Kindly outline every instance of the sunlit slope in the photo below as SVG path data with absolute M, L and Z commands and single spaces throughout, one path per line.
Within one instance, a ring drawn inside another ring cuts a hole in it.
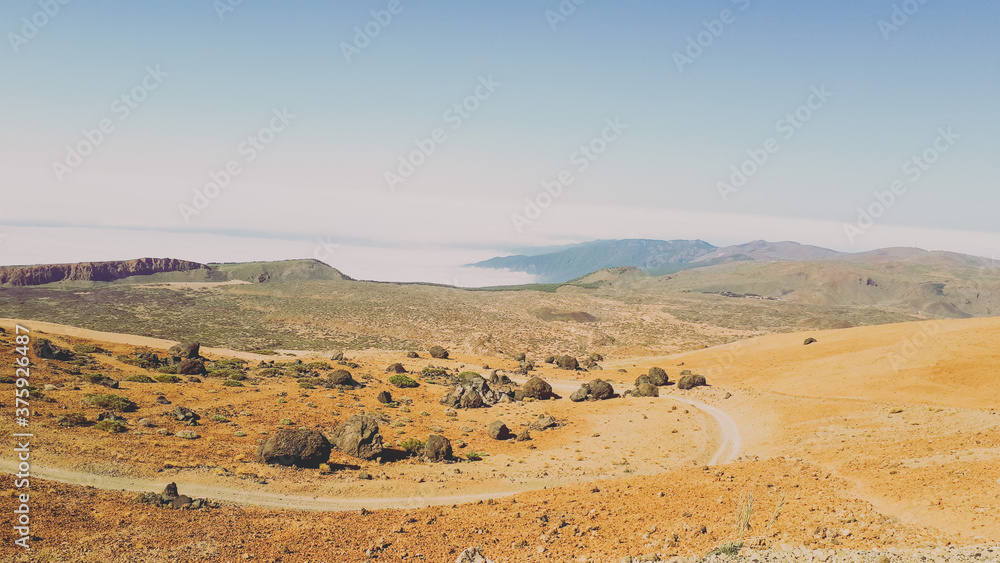
M 798 333 L 770 335 L 671 357 L 676 362 L 709 375 L 710 381 L 723 386 L 760 388 L 798 396 L 851 398 L 903 403 L 920 403 L 957 407 L 986 408 L 1000 407 L 1000 318 L 939 320 Z M 817 342 L 804 346 L 806 337 L 816 338 Z

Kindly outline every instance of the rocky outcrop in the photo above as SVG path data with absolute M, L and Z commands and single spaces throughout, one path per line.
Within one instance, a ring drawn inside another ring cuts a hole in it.
M 669 379 L 667 373 L 662 368 L 656 367 L 652 367 L 649 371 L 648 378 L 650 383 L 655 386 L 664 386 L 669 384 Z
M 10 266 L 0 267 L 0 285 L 19 286 L 31 286 L 66 281 L 97 282 L 109 282 L 133 276 L 139 276 L 170 272 L 180 272 L 196 270 L 203 270 L 207 273 L 211 271 L 210 267 L 199 263 L 167 258 L 142 258 L 137 260 L 25 266 Z

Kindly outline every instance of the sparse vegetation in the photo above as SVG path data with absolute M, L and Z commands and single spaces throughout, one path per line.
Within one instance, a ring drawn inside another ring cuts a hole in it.
M 403 374 L 396 374 L 389 378 L 390 383 L 399 388 L 414 388 L 419 386 L 419 383 L 407 376 Z
M 127 377 L 123 380 L 128 382 L 143 383 L 154 383 L 154 379 L 146 375 L 142 374 L 134 374 Z
M 227 380 L 222 383 L 223 386 L 232 387 L 243 387 L 244 385 L 242 382 L 233 380 Z
M 400 448 L 402 449 L 411 455 L 415 455 L 419 454 L 424 449 L 425 443 L 418 439 L 412 437 L 405 440 L 400 444 Z
M 88 343 L 81 343 L 73 346 L 73 351 L 77 353 L 84 354 L 92 354 L 96 353 L 101 354 L 105 354 L 106 350 L 94 344 Z
M 162 383 L 173 384 L 178 383 L 182 380 L 175 375 L 165 374 L 161 374 L 153 377 L 157 382 Z
M 116 412 L 130 412 L 137 409 L 136 404 L 129 399 L 123 396 L 112 394 L 85 394 L 83 398 L 83 402 L 91 406 L 107 409 Z
M 95 429 L 111 433 L 119 433 L 127 431 L 127 427 L 123 422 L 112 420 L 103 420 L 98 422 L 94 426 Z

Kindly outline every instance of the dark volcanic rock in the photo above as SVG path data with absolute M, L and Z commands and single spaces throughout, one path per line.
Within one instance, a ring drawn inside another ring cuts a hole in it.
M 592 400 L 604 400 L 612 398 L 614 395 L 614 390 L 611 384 L 603 380 L 597 379 L 592 381 L 588 384 L 590 388 L 590 396 Z
M 667 373 L 661 368 L 655 367 L 650 368 L 648 378 L 650 383 L 655 386 L 663 386 L 669 384 L 669 379 Z
M 588 383 L 583 383 L 579 389 L 571 394 L 570 399 L 573 402 L 581 402 L 587 400 L 590 393 L 590 388 Z
M 352 379 L 352 375 L 348 370 L 339 369 L 333 371 L 326 376 L 325 383 L 331 386 L 342 385 L 355 385 L 356 381 Z
M 449 356 L 449 352 L 440 346 L 432 346 L 428 351 L 431 356 L 436 359 L 447 359 Z
M 333 444 L 342 452 L 361 459 L 373 459 L 379 457 L 384 449 L 377 419 L 373 416 L 365 414 L 363 415 L 354 415 L 335 430 L 332 436 Z
M 506 440 L 513 437 L 508 427 L 501 421 L 493 421 L 488 428 L 487 433 L 489 437 L 495 440 Z
M 187 342 L 175 345 L 168 350 L 171 355 L 183 358 L 196 359 L 200 357 L 200 342 Z
M 278 463 L 282 465 L 291 465 L 314 468 L 328 461 L 332 450 L 331 444 L 323 434 L 317 430 L 280 430 L 259 446 L 258 455 L 263 462 L 269 464 Z
M 804 345 L 808 345 L 814 343 L 818 342 L 817 341 L 816 339 L 812 337 L 809 337 L 804 340 Z
M 636 388 L 633 392 L 633 395 L 639 397 L 659 397 L 659 391 L 657 387 L 648 382 L 644 382 L 639 385 Z
M 708 385 L 704 376 L 696 374 L 691 375 L 687 375 L 681 378 L 678 384 L 678 388 L 682 390 L 689 390 L 695 387 Z
M 391 392 L 383 390 L 376 397 L 377 401 L 383 404 L 387 404 L 392 402 Z
M 568 355 L 564 355 L 562 356 L 558 356 L 555 358 L 555 362 L 561 369 L 570 370 L 575 370 L 579 369 L 579 364 L 576 358 Z
M 42 338 L 38 338 L 32 342 L 31 346 L 32 352 L 36 358 L 46 359 L 51 360 L 68 361 L 72 359 L 73 355 L 70 351 L 64 349 L 52 343 L 48 339 Z
M 179 374 L 188 375 L 202 375 L 206 373 L 204 362 L 199 359 L 185 358 L 187 359 L 182 360 L 178 366 L 177 370 Z
M 441 435 L 433 434 L 429 435 L 424 448 L 424 456 L 431 461 L 445 461 L 451 459 L 453 455 L 452 446 L 449 440 Z
M 552 396 L 552 386 L 540 378 L 536 376 L 527 381 L 522 387 L 525 397 L 529 397 L 541 400 L 546 400 Z

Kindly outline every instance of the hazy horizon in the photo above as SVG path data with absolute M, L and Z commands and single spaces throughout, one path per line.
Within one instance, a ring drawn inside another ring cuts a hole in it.
M 1000 203 L 992 162 L 997 148 L 1000 39 L 992 30 L 1000 5 L 979 0 L 951 4 L 885 0 L 824 5 L 726 0 L 700 5 L 670 5 L 644 0 L 619 4 L 567 1 L 422 6 L 399 0 L 354 4 L 305 1 L 280 6 L 235 2 L 113 2 L 97 6 L 16 0 L 0 7 L 7 45 L 0 52 L 0 67 L 11 79 L 0 85 L 6 112 L 0 136 L 5 203 L 0 212 L 0 265 L 110 260 L 156 255 L 202 261 L 242 261 L 316 257 L 356 278 L 480 285 L 524 282 L 524 275 L 465 269 L 462 265 L 520 249 L 604 239 L 702 239 L 721 246 L 757 240 L 787 240 L 848 252 L 903 245 L 990 257 L 1000 255 L 1000 233 L 993 212 Z

